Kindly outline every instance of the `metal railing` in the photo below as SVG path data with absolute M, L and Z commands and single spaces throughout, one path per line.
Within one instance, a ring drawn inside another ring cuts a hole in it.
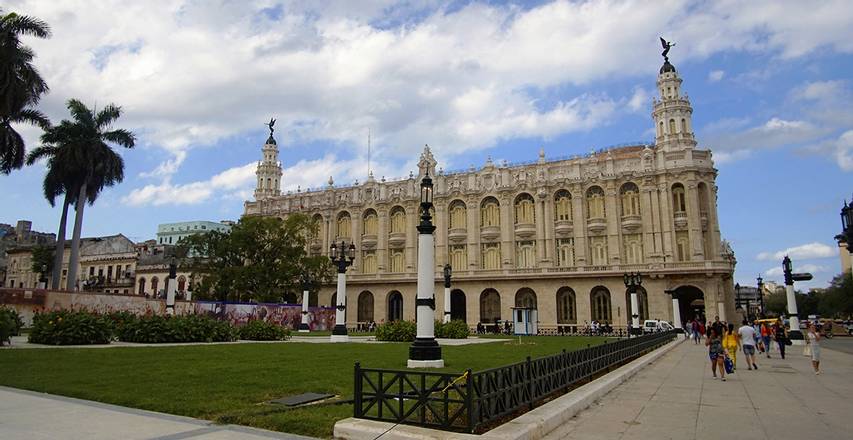
M 356 362 L 354 372 L 354 417 L 420 426 L 456 432 L 477 432 L 515 414 L 532 409 L 544 400 L 556 395 L 565 393 L 600 374 L 663 345 L 675 338 L 675 332 L 664 332 L 610 342 L 587 348 L 534 359 L 528 357 L 525 361 L 477 372 L 452 373 L 364 368 Z

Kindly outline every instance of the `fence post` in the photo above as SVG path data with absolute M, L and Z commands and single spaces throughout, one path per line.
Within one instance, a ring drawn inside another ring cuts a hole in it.
M 534 386 L 532 366 L 531 357 L 527 355 L 526 360 L 526 377 L 527 385 L 529 396 L 529 400 L 528 405 L 530 410 L 532 410 L 534 406 L 533 404 L 534 400 Z
M 469 432 L 474 433 L 476 426 L 476 411 L 474 407 L 474 397 L 473 374 L 471 369 L 466 369 L 466 381 L 465 390 L 466 388 L 465 404 L 468 414 L 468 426 Z
M 356 361 L 354 368 L 354 417 L 360 417 L 363 415 L 362 410 L 363 410 L 362 401 L 362 389 L 361 372 L 360 363 Z

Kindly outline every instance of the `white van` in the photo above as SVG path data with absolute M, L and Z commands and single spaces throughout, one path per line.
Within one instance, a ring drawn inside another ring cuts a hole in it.
M 673 326 L 665 321 L 649 320 L 645 320 L 643 324 L 643 333 L 651 333 L 662 332 L 666 331 L 673 330 Z

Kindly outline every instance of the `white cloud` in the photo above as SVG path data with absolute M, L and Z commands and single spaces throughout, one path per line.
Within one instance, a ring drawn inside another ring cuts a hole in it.
M 652 93 L 642 87 L 635 87 L 634 92 L 632 96 L 629 100 L 627 105 L 630 110 L 634 112 L 644 112 L 648 111 L 652 98 Z M 654 128 L 652 126 L 652 131 Z
M 721 70 L 714 70 L 708 73 L 708 81 L 711 82 L 717 82 L 723 79 L 724 75 L 725 75 L 725 71 Z
M 786 255 L 793 259 L 804 259 L 827 258 L 836 257 L 838 252 L 837 248 L 818 242 L 813 242 L 774 252 L 763 252 L 758 254 L 756 258 L 759 260 L 777 260 L 781 261 Z
M 217 194 L 228 197 L 236 193 L 242 196 L 246 194 L 246 188 L 254 183 L 257 164 L 253 162 L 242 166 L 231 168 L 213 176 L 209 180 L 180 184 L 172 184 L 170 177 L 166 177 L 160 184 L 151 184 L 133 190 L 122 199 L 123 203 L 133 206 L 189 205 L 201 203 L 207 201 Z

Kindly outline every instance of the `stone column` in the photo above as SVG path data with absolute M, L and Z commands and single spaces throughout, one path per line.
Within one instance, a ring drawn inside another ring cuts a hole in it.
M 585 198 L 580 186 L 574 186 L 571 191 L 572 196 L 571 200 L 573 223 L 574 248 L 576 264 L 578 266 L 587 265 L 591 264 L 591 260 L 587 258 L 588 248 L 586 241 L 587 231 L 587 224 L 583 209 L 583 202 Z
M 699 212 L 699 203 L 697 186 L 695 182 L 690 182 L 686 188 L 688 223 L 688 233 L 691 249 L 691 260 L 704 260 L 704 247 L 702 241 L 701 222 Z
M 621 252 L 621 248 L 620 231 L 621 227 L 620 214 L 617 204 L 617 192 L 610 183 L 605 191 L 605 218 L 607 225 L 606 233 L 607 237 L 608 258 L 605 264 L 610 265 L 615 261 L 622 263 Z
M 479 251 L 480 217 L 480 206 L 477 200 L 467 199 L 466 206 L 467 256 L 467 260 L 468 266 L 464 268 L 452 268 L 457 272 L 460 270 L 469 271 L 473 267 L 478 268 L 482 266 L 481 256 Z
M 511 198 L 506 197 L 500 197 L 500 231 L 501 253 L 501 268 L 515 268 L 514 235 L 514 226 L 513 217 L 510 210 L 514 209 Z
M 449 248 L 448 237 L 448 229 L 449 221 L 446 201 L 443 200 L 436 203 L 435 208 L 435 217 L 434 221 L 436 226 L 435 238 L 436 242 L 435 249 L 436 258 L 434 271 L 449 262 L 448 259 Z
M 673 295 L 672 301 L 673 311 L 673 326 L 678 330 L 682 329 L 683 325 L 681 320 L 680 311 L 679 301 L 677 297 Z
M 659 247 L 655 241 L 655 235 L 656 229 L 654 221 L 656 216 L 652 209 L 653 202 L 652 198 L 654 193 L 652 188 L 646 187 L 640 188 L 640 203 L 642 227 L 643 253 L 643 261 L 648 262 L 655 259 L 659 251 Z
M 545 224 L 547 224 L 545 210 L 545 193 L 540 193 L 535 201 L 535 216 L 534 220 L 536 228 L 536 249 L 537 267 L 544 267 L 543 263 L 547 259 L 545 245 L 546 233 Z
M 377 274 L 387 272 L 388 258 L 388 237 L 389 229 L 388 224 L 389 218 L 387 209 L 383 207 L 382 209 L 377 208 L 377 220 L 378 224 L 377 231 L 377 245 L 376 249 L 377 267 Z
M 664 259 L 668 254 L 673 262 L 676 258 L 674 250 L 675 238 L 673 216 L 671 206 L 672 201 L 670 194 L 668 183 L 663 183 L 659 185 L 660 214 L 661 236 L 662 247 Z
M 553 194 L 548 193 L 543 201 L 544 213 L 542 220 L 545 225 L 545 235 L 544 242 L 545 250 L 544 255 L 549 267 L 556 266 L 556 259 L 555 252 L 556 248 L 555 229 L 555 222 L 554 201 Z
M 417 263 L 415 254 L 416 250 L 415 246 L 416 234 L 415 234 L 418 217 L 416 209 L 406 208 L 406 242 L 404 251 L 405 259 L 405 272 L 410 273 L 410 268 L 415 268 Z

